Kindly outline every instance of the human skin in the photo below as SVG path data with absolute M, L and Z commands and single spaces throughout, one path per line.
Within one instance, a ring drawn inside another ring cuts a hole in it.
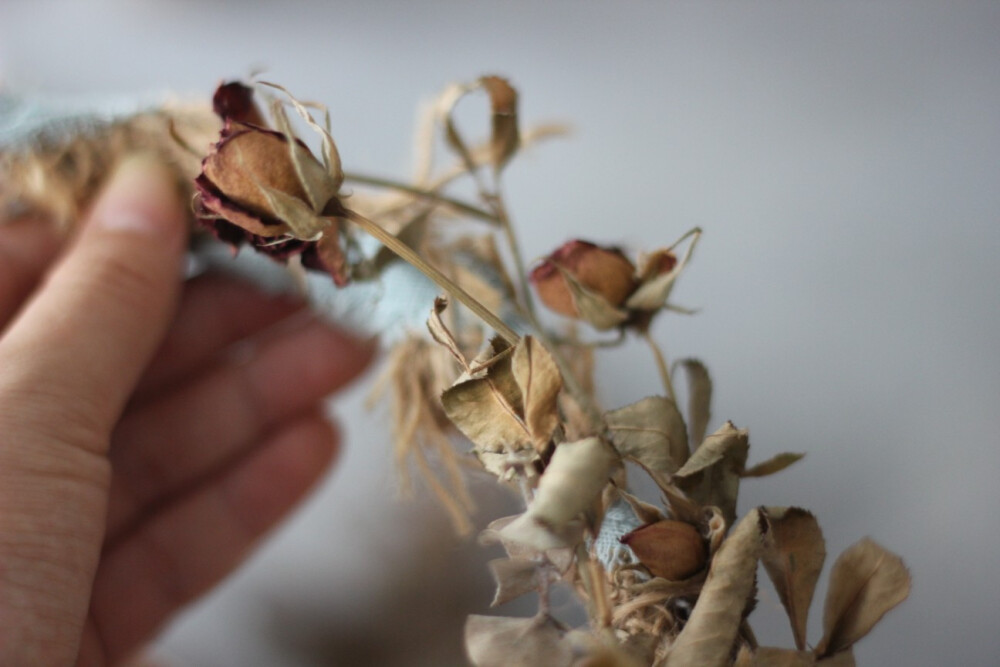
M 324 415 L 323 399 L 364 370 L 373 348 L 313 319 L 295 301 L 261 294 L 250 287 L 214 275 L 183 282 L 181 271 L 189 221 L 168 172 L 146 158 L 131 158 L 117 170 L 72 239 L 64 243 L 49 225 L 26 219 L 0 227 L 0 665 L 118 665 L 145 645 L 172 614 L 215 584 L 240 563 L 257 540 L 287 514 L 327 470 L 338 448 L 337 432 Z

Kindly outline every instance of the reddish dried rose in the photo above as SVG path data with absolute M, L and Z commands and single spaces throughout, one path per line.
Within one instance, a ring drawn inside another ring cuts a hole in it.
M 264 120 L 253 101 L 253 90 L 237 82 L 219 86 L 213 101 L 215 111 L 225 120 L 220 138 L 202 164 L 202 172 L 195 181 L 197 194 L 196 209 L 200 219 L 221 239 L 235 246 L 246 243 L 280 261 L 299 254 L 305 267 L 328 271 L 339 286 L 347 282 L 346 262 L 340 246 L 338 219 L 345 214 L 338 193 L 343 178 L 339 163 L 331 164 L 319 161 L 299 139 L 263 126 Z
M 643 526 L 621 537 L 620 542 L 630 547 L 638 559 L 653 575 L 673 581 L 683 580 L 694 575 L 705 567 L 708 555 L 703 537 L 695 527 L 688 523 L 667 519 Z
M 606 248 L 581 240 L 572 240 L 561 246 L 531 272 L 530 279 L 543 303 L 556 312 L 571 317 L 586 317 L 586 309 L 581 302 L 583 296 L 596 296 L 601 298 L 611 310 L 621 306 L 636 287 L 635 268 L 629 259 L 616 248 Z

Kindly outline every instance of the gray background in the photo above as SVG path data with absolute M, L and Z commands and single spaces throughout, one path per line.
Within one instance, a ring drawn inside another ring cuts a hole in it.
M 529 256 L 539 256 L 572 235 L 641 248 L 668 243 L 695 224 L 706 230 L 694 263 L 675 292 L 677 302 L 703 309 L 697 317 L 665 317 L 655 332 L 673 356 L 697 355 L 708 363 L 716 382 L 715 416 L 751 428 L 751 461 L 785 450 L 808 451 L 806 461 L 778 477 L 745 483 L 741 509 L 764 503 L 805 505 L 820 517 L 831 556 L 866 534 L 904 556 L 914 575 L 914 594 L 856 648 L 860 665 L 997 665 L 1000 588 L 995 571 L 1000 531 L 991 483 L 1000 471 L 997 433 L 1000 390 L 998 283 L 1000 276 L 1000 3 L 815 3 L 433 3 L 7 2 L 0 6 L 0 66 L 7 85 L 53 92 L 125 92 L 167 89 L 208 94 L 220 77 L 239 75 L 258 65 L 301 96 L 329 103 L 341 153 L 351 169 L 402 176 L 408 172 L 415 105 L 449 81 L 496 71 L 510 76 L 521 90 L 524 121 L 570 120 L 576 136 L 541 147 L 509 168 L 507 192 Z M 306 509 L 218 593 L 176 622 L 160 646 L 171 661 L 194 665 L 302 664 L 273 648 L 268 633 L 276 611 L 306 606 L 342 635 L 409 603 L 392 589 L 422 543 L 441 541 L 436 509 L 392 503 L 393 480 L 382 417 L 363 413 L 361 386 L 334 405 L 346 425 L 347 449 L 342 464 Z M 643 349 L 612 354 L 602 366 L 602 395 L 609 407 L 628 403 L 658 389 Z M 754 623 L 765 642 L 792 642 L 774 594 L 765 589 Z M 470 603 L 481 608 L 490 594 L 481 581 L 470 588 Z M 460 560 L 476 549 L 447 547 L 440 558 Z M 813 607 L 810 638 L 818 642 L 821 606 Z M 415 651 L 407 664 L 435 664 Z

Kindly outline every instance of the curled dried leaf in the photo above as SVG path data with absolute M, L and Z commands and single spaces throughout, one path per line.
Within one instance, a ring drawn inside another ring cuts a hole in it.
M 500 170 L 516 152 L 520 144 L 517 109 L 518 96 L 516 91 L 506 79 L 496 76 L 484 76 L 479 81 L 490 97 L 492 129 L 490 143 L 491 160 L 495 169 Z
M 747 429 L 736 429 L 732 422 L 727 422 L 714 433 L 706 438 L 681 469 L 674 473 L 675 483 L 694 500 L 703 505 L 714 505 L 720 508 L 728 524 L 734 523 L 741 471 L 743 472 L 749 449 Z
M 559 422 L 557 403 L 559 393 L 562 387 L 562 379 L 557 365 L 553 357 L 537 340 L 530 336 L 525 336 L 516 344 L 512 359 L 512 372 L 522 397 L 524 421 L 535 449 L 540 452 L 545 450 Z
M 729 665 L 745 610 L 753 594 L 757 563 L 768 526 L 764 514 L 755 508 L 741 519 L 714 557 L 702 591 L 687 623 L 672 646 L 668 658 L 669 667 L 724 667 Z
M 911 584 L 910 575 L 901 558 L 868 538 L 864 538 L 841 554 L 833 565 L 824 611 L 824 636 L 816 648 L 816 654 L 821 657 L 831 656 L 847 649 L 867 634 L 884 615 L 908 597 Z
M 691 357 L 680 362 L 686 373 L 688 390 L 688 426 L 690 442 L 693 447 L 697 447 L 704 439 L 711 416 L 712 382 L 706 366 L 700 361 Z
M 467 374 L 441 395 L 442 405 L 447 416 L 455 425 L 475 446 L 477 451 L 497 453 L 516 451 L 532 446 L 531 434 L 522 420 L 522 396 L 512 371 L 510 354 L 498 355 L 495 343 L 491 349 L 493 356 L 488 360 L 489 366 L 475 374 Z M 477 364 L 473 361 L 472 370 L 477 370 Z
M 563 443 L 558 446 L 541 480 L 534 500 L 525 513 L 500 531 L 502 538 L 521 542 L 540 550 L 571 546 L 582 538 L 582 524 L 575 520 L 581 513 L 594 507 L 619 461 L 612 448 L 599 438 L 592 437 L 572 443 Z
M 813 595 L 826 556 L 825 541 L 817 521 L 811 513 L 800 508 L 769 508 L 765 510 L 772 528 L 765 541 L 761 560 L 789 617 L 797 648 L 803 652 L 806 647 L 806 630 L 809 609 Z

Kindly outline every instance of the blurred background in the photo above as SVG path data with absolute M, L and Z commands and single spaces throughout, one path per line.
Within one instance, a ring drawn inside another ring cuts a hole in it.
M 344 164 L 353 170 L 405 178 L 411 168 L 415 109 L 449 82 L 499 72 L 519 87 L 523 122 L 569 121 L 576 133 L 523 155 L 507 170 L 507 198 L 529 258 L 540 256 L 572 236 L 639 249 L 666 245 L 696 224 L 706 231 L 692 264 L 674 292 L 675 302 L 700 309 L 698 316 L 664 316 L 654 332 L 672 357 L 696 356 L 707 362 L 715 381 L 714 426 L 728 419 L 751 430 L 751 463 L 785 450 L 808 452 L 805 461 L 775 477 L 743 483 L 741 511 L 759 504 L 806 506 L 818 516 L 827 539 L 828 561 L 866 534 L 903 556 L 914 575 L 913 595 L 855 648 L 861 665 L 997 664 L 1000 579 L 995 573 L 1000 537 L 994 490 L 1000 470 L 1000 38 L 1000 4 L 993 2 L 615 2 L 150 2 L 6 0 L 0 6 L 0 77 L 12 89 L 56 93 L 129 93 L 168 90 L 208 97 L 218 81 L 261 67 L 301 97 L 328 103 Z M 462 665 L 459 632 L 464 613 L 486 609 L 492 593 L 480 547 L 452 539 L 444 515 L 427 499 L 397 503 L 384 410 L 365 411 L 370 379 L 332 402 L 347 435 L 342 462 L 308 504 L 222 587 L 171 624 L 155 651 L 170 665 Z M 637 347 L 605 356 L 599 372 L 602 399 L 611 408 L 659 391 L 644 348 Z M 765 584 L 752 621 L 763 643 L 791 646 L 791 634 L 775 593 Z M 810 622 L 810 640 L 819 641 L 822 609 L 817 601 Z M 506 502 L 496 488 L 479 484 L 483 504 Z

